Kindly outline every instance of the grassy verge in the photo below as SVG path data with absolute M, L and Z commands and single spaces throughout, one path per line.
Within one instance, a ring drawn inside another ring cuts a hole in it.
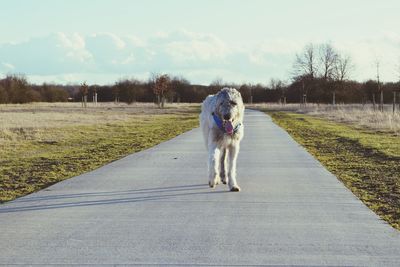
M 28 129 L 23 128 L 7 130 L 6 137 L 12 132 L 14 138 L 3 138 L 1 143 L 0 158 L 0 202 L 8 201 L 46 187 L 57 182 L 94 169 L 134 152 L 148 148 L 193 128 L 198 124 L 197 109 L 192 112 L 185 113 L 138 115 L 132 115 L 123 120 L 94 125 L 74 125 Z
M 400 230 L 400 138 L 395 133 L 379 132 L 373 130 L 356 128 L 351 125 L 320 118 L 308 115 L 282 112 L 269 112 L 275 122 L 289 133 L 295 140 L 301 144 L 329 170 L 334 174 L 361 200 L 371 209 L 395 228 Z

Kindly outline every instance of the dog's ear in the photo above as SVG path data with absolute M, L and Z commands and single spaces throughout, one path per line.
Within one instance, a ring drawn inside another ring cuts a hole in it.
M 227 88 L 224 88 L 220 90 L 219 93 L 220 94 L 222 94 L 220 95 L 225 97 L 228 96 Z
M 243 103 L 241 92 L 240 94 L 240 90 L 239 92 L 238 90 L 234 88 L 234 95 L 237 96 Z

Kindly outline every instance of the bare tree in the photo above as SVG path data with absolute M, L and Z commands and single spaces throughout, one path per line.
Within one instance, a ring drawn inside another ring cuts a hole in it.
M 5 88 L 0 84 L 0 103 L 8 103 L 8 94 Z
M 318 71 L 318 67 L 315 49 L 315 47 L 311 42 L 305 46 L 300 54 L 296 54 L 296 58 L 293 67 L 294 80 L 300 81 L 302 85 L 302 94 L 300 102 L 305 105 L 307 101 L 307 94 L 311 89 L 315 87 L 314 84 L 314 79 L 317 75 Z
M 83 82 L 80 87 L 79 89 L 82 96 L 82 107 L 87 107 L 87 98 L 89 86 L 85 83 L 87 82 Z
M 351 57 L 348 55 L 339 55 L 339 53 L 335 62 L 333 76 L 335 80 L 342 82 L 348 79 L 349 79 L 350 74 L 354 67 L 352 63 Z
M 172 90 L 175 92 L 176 98 L 176 100 L 179 104 L 181 101 L 181 99 L 185 92 L 185 89 L 189 87 L 190 86 L 190 82 L 188 80 L 181 76 L 176 76 L 171 79 L 171 86 Z
M 316 75 L 318 71 L 317 64 L 317 60 L 315 50 L 315 46 L 311 43 L 309 43 L 309 44 L 305 46 L 303 50 L 300 54 L 296 54 L 296 57 L 293 68 L 294 68 L 294 74 L 296 79 L 301 76 L 303 77 L 307 77 L 312 80 Z
M 279 101 L 282 105 L 285 105 L 286 103 L 286 89 L 287 89 L 284 82 L 282 80 L 278 79 L 271 78 L 270 80 L 269 87 L 271 90 L 275 90 L 280 92 L 281 94 Z
M 252 85 L 249 83 L 244 83 L 239 87 L 239 91 L 242 97 L 244 102 L 247 103 L 251 103 L 252 101 Z
M 114 86 L 116 92 L 117 90 L 118 94 L 118 98 L 121 97 L 121 99 L 129 104 L 130 104 L 136 101 L 139 92 L 137 91 L 139 90 L 141 85 L 140 81 L 134 78 L 129 78 L 131 79 L 122 79 L 116 82 Z
M 335 66 L 337 62 L 338 58 L 338 54 L 330 43 L 326 43 L 319 46 L 319 59 L 321 67 L 322 77 L 325 81 L 333 79 L 334 74 L 335 70 Z
M 153 90 L 157 97 L 158 106 L 161 108 L 164 108 L 165 100 L 165 96 L 168 91 L 171 87 L 170 85 L 171 81 L 170 77 L 166 74 L 162 74 L 164 75 L 159 75 L 155 80 L 154 86 Z
M 211 93 L 217 93 L 223 86 L 223 81 L 221 77 L 217 77 L 210 83 L 209 88 L 211 89 Z
M 336 90 L 338 86 L 340 89 L 344 89 L 344 81 L 350 78 L 350 73 L 354 67 L 352 63 L 351 59 L 349 55 L 343 55 L 337 54 L 333 70 L 332 77 L 335 82 L 334 87 L 333 85 L 332 100 L 332 104 L 335 105 L 336 103 Z
M 377 76 L 377 80 L 378 92 L 380 92 L 380 103 L 379 108 L 382 113 L 384 108 L 383 101 L 383 88 L 381 87 L 380 80 L 380 73 L 379 71 L 380 63 L 379 59 L 376 59 L 375 65 L 376 63 Z

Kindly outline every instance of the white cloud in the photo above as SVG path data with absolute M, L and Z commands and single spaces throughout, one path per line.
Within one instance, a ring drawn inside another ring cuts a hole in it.
M 291 42 L 287 40 L 279 39 L 274 40 L 265 41 L 249 49 L 249 61 L 254 64 L 258 65 L 261 67 L 267 65 L 276 65 L 277 62 L 283 66 L 283 64 L 287 64 L 290 66 L 296 52 L 302 49 L 302 45 L 297 42 Z M 290 57 L 289 62 L 288 61 L 288 57 Z
M 57 35 L 59 42 L 56 46 L 61 46 L 65 51 L 65 56 L 70 59 L 79 61 L 80 62 L 84 62 L 87 60 L 91 59 L 93 57 L 91 53 L 85 49 L 85 41 L 83 37 L 76 33 L 72 34 L 71 36 L 67 36 L 67 35 L 61 32 L 60 31 Z
M 116 81 L 122 78 L 131 77 L 128 75 L 124 75 L 112 73 L 111 74 L 97 73 L 67 73 L 69 74 L 47 75 L 29 75 L 29 81 L 35 83 L 39 84 L 44 82 L 48 83 L 71 84 L 76 84 L 85 81 L 90 84 L 112 84 Z M 134 77 L 138 79 L 142 79 L 144 80 L 148 77 L 148 73 L 137 73 Z
M 126 46 L 126 44 L 121 38 L 116 35 L 111 33 L 103 32 L 104 33 L 100 33 L 92 34 L 90 37 L 94 39 L 101 40 L 106 43 L 112 47 L 118 49 L 124 49 Z
M 266 82 L 271 78 L 287 79 L 293 62 L 295 53 L 300 51 L 307 42 L 281 39 L 266 40 L 260 43 L 239 45 L 226 42 L 219 37 L 209 34 L 202 34 L 182 30 L 178 31 L 158 33 L 145 40 L 133 35 L 118 36 L 112 33 L 98 33 L 86 36 L 75 33 L 69 34 L 61 32 L 38 38 L 32 38 L 25 42 L 0 44 L 0 75 L 10 72 L 24 73 L 36 81 L 40 81 L 40 77 L 47 81 L 51 80 L 65 83 L 74 81 L 79 82 L 86 76 L 88 81 L 101 81 L 101 83 L 111 83 L 115 80 L 105 81 L 114 77 L 131 76 L 138 76 L 153 72 L 164 72 L 176 75 L 183 75 L 194 82 L 205 83 L 212 81 L 216 77 L 221 77 L 227 81 L 241 82 L 245 81 L 254 82 Z M 356 67 L 353 77 L 360 80 L 375 77 L 374 59 L 379 56 L 381 63 L 381 75 L 384 80 L 392 80 L 396 77 L 395 68 L 400 51 L 400 35 L 394 32 L 383 32 L 377 38 L 354 41 L 344 41 L 333 43 L 340 51 L 350 54 Z
M 142 39 L 136 36 L 132 35 L 127 35 L 129 36 L 126 36 L 127 43 L 132 45 L 136 47 L 144 47 L 146 46 L 146 42 Z
M 383 31 L 384 37 L 384 41 L 387 41 L 392 44 L 398 46 L 400 46 L 400 34 L 397 32 L 389 31 L 385 31 L 384 33 Z
M 167 36 L 163 37 L 165 44 L 165 50 L 169 56 L 173 59 L 174 62 L 201 61 L 205 62 L 210 61 L 214 62 L 217 60 L 223 60 L 229 52 L 227 45 L 221 40 L 214 36 L 210 35 L 206 35 L 196 34 L 185 31 L 181 31 L 179 32 L 175 32 Z

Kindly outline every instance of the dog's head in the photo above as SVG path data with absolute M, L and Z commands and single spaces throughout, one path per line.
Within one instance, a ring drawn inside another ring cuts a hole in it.
M 233 125 L 237 125 L 243 121 L 244 106 L 242 98 L 240 92 L 233 88 L 223 88 L 217 93 L 216 108 L 215 113 L 223 122 L 224 126 L 228 132 L 234 128 Z

